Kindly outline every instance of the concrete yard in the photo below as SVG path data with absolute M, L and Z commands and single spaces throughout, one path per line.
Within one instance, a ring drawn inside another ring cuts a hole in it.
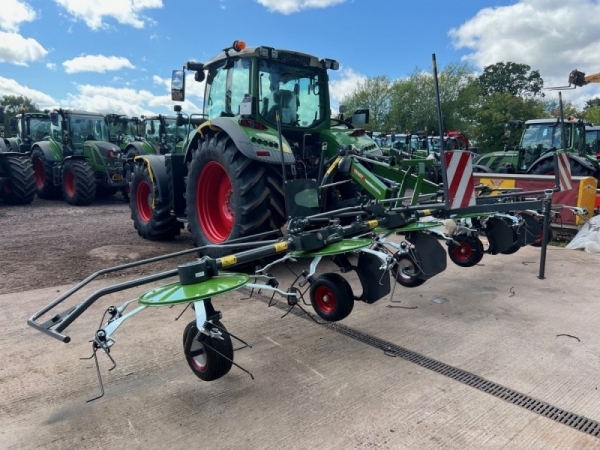
M 107 357 L 99 356 L 106 392 L 104 399 L 85 403 L 99 392 L 93 360 L 78 360 L 91 354 L 91 339 L 107 306 L 118 305 L 151 288 L 140 288 L 99 300 L 66 331 L 73 341 L 65 345 L 25 325 L 28 317 L 72 285 L 68 284 L 24 291 L 16 290 L 0 295 L 2 313 L 0 343 L 0 448 L 79 448 L 342 449 L 388 448 L 395 449 L 600 449 L 600 438 L 570 427 L 401 358 L 388 356 L 381 350 L 295 313 L 282 318 L 284 309 L 267 306 L 267 296 L 249 298 L 246 290 L 214 299 L 228 329 L 253 345 L 235 353 L 235 361 L 254 374 L 255 380 L 235 367 L 223 378 L 207 384 L 191 373 L 181 351 L 183 327 L 195 317 L 190 309 L 175 322 L 183 307 L 149 309 L 128 321 L 115 334 L 116 343 L 111 353 L 119 365 L 110 373 Z M 386 297 L 373 305 L 356 302 L 353 313 L 340 324 L 455 367 L 592 420 L 600 422 L 600 309 L 598 305 L 598 256 L 550 247 L 545 281 L 537 278 L 540 249 L 527 247 L 512 255 L 485 256 L 479 266 L 463 269 L 448 261 L 448 270 L 415 289 L 396 287 L 393 306 Z M 282 266 L 273 272 L 285 290 L 294 276 Z M 128 211 L 124 205 L 113 206 L 125 217 L 115 231 L 134 234 L 127 222 Z M 83 294 L 118 281 L 114 278 L 94 282 Z M 186 235 L 179 238 L 180 248 L 187 248 Z M 298 271 L 307 265 L 300 262 L 291 267 Z M 318 272 L 334 269 L 325 263 Z

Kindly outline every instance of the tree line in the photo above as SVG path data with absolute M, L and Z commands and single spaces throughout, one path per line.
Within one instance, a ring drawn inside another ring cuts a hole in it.
M 546 95 L 543 90 L 544 82 L 538 70 L 532 70 L 529 65 L 512 62 L 501 62 L 485 67 L 481 75 L 476 75 L 473 67 L 466 62 L 448 64 L 438 75 L 444 130 L 459 130 L 465 134 L 484 152 L 502 149 L 505 124 L 510 120 L 525 120 L 560 116 L 558 94 L 554 93 Z M 392 81 L 386 76 L 377 76 L 358 83 L 356 89 L 342 101 L 350 111 L 361 108 L 370 108 L 370 123 L 365 126 L 368 131 L 403 132 L 432 131 L 438 135 L 438 125 L 433 74 L 417 68 L 407 77 Z M 600 125 L 600 98 L 594 98 L 587 101 L 581 111 L 563 95 L 563 107 L 565 116 L 574 115 Z M 516 145 L 520 137 L 512 133 L 508 145 Z

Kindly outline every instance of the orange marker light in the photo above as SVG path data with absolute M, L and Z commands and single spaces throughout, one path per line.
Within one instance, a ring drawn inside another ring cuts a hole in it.
M 234 50 L 238 52 L 239 52 L 245 49 L 246 47 L 246 46 L 245 42 L 240 40 L 236 40 L 233 45 Z

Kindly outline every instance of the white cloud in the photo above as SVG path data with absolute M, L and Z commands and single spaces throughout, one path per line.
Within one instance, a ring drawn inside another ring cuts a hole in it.
M 25 96 L 29 98 L 41 108 L 53 106 L 56 104 L 55 100 L 50 96 L 40 91 L 20 85 L 16 80 L 2 77 L 0 75 L 0 91 L 2 95 Z
M 333 104 L 339 104 L 343 99 L 354 91 L 358 87 L 358 83 L 366 81 L 367 77 L 361 74 L 356 72 L 350 68 L 342 68 L 339 72 L 337 79 L 331 79 L 335 77 L 334 72 L 330 72 L 330 83 L 329 83 L 331 102 Z
M 132 69 L 136 67 L 126 58 L 114 56 L 94 55 L 86 55 L 62 62 L 66 73 L 91 72 L 96 72 L 103 73 L 107 71 L 112 71 L 127 68 Z
M 147 90 L 139 90 L 128 88 L 117 88 L 108 86 L 76 85 L 77 92 L 68 94 L 66 99 L 60 103 L 67 108 L 89 110 L 104 113 L 118 113 L 132 116 L 141 115 L 151 115 L 159 112 L 164 113 L 164 108 L 172 112 L 174 103 L 170 98 L 170 94 L 156 95 Z M 195 102 L 190 101 L 189 95 L 193 95 L 193 91 L 188 94 L 188 99 L 181 104 L 185 113 L 196 113 L 200 111 Z M 166 79 L 154 76 L 153 81 L 157 84 L 162 84 L 167 91 Z
M 17 32 L 21 23 L 33 21 L 36 17 L 36 13 L 30 5 L 20 0 L 3 0 L 0 9 L 0 29 L 10 32 Z
M 594 0 L 571 0 L 567 2 L 556 0 L 522 0 L 509 6 L 482 9 L 473 17 L 457 28 L 450 30 L 449 34 L 452 39 L 454 47 L 458 49 L 467 49 L 471 51 L 465 58 L 480 68 L 499 62 L 506 62 L 510 61 L 529 65 L 534 70 L 539 70 L 544 82 L 545 87 L 566 85 L 569 73 L 576 68 L 589 74 L 600 72 L 600 61 L 597 56 L 600 39 L 600 4 Z M 600 89 L 594 84 L 575 91 L 566 91 L 565 98 L 578 104 L 585 100 L 600 94 Z
M 57 69 L 56 64 L 57 63 L 47 63 L 46 66 L 48 69 L 55 71 Z
M 41 59 L 48 53 L 35 39 L 29 38 L 25 38 L 18 33 L 6 32 L 0 31 L 0 62 L 8 62 L 19 65 L 27 65 L 28 62 Z
M 270 12 L 278 12 L 287 15 L 298 12 L 305 9 L 324 8 L 330 7 L 339 4 L 343 3 L 347 0 L 255 0 L 260 4 L 266 7 Z
M 119 23 L 132 26 L 136 28 L 143 28 L 146 23 L 152 23 L 154 22 L 140 14 L 146 9 L 154 9 L 163 7 L 162 0 L 104 0 L 100 1 L 96 0 L 54 0 L 57 4 L 65 8 L 67 12 L 77 20 L 81 20 L 85 22 L 88 27 L 94 30 L 108 27 L 103 18 L 112 18 Z

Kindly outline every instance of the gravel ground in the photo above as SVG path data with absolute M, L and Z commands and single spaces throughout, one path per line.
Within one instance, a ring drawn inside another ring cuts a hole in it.
M 11 206 L 0 203 L 0 294 L 77 282 L 99 269 L 161 254 L 183 250 L 192 247 L 191 235 L 185 231 L 173 241 L 153 242 L 142 239 L 134 229 L 129 207 L 120 194 L 111 198 L 101 199 L 86 207 L 71 206 L 62 200 L 43 200 L 35 198 L 30 206 Z M 173 260 L 153 264 L 152 270 L 173 269 Z M 125 272 L 119 272 L 117 276 L 140 273 L 140 269 L 129 269 Z

